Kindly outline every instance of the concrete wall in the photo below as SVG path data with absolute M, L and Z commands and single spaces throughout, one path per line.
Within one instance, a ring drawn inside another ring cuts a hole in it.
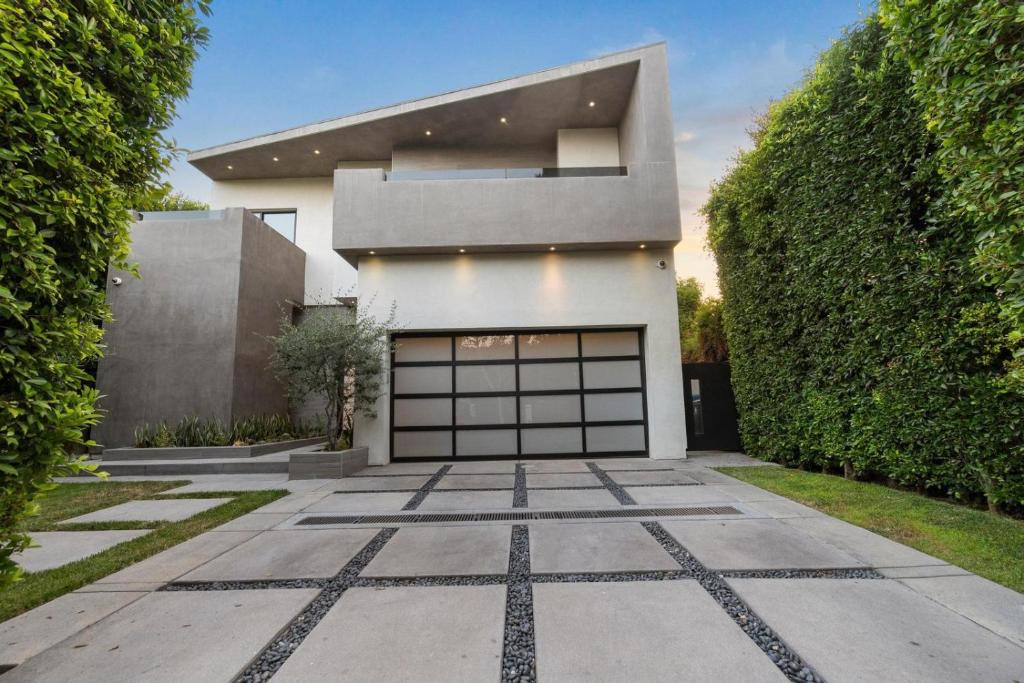
M 422 170 L 433 170 L 553 167 L 556 163 L 555 147 L 549 145 L 531 145 L 511 147 L 453 147 L 433 146 L 409 148 L 397 148 L 393 150 L 392 167 L 394 171 Z
M 296 209 L 296 245 L 307 253 L 305 280 L 305 303 L 329 302 L 331 297 L 352 293 L 356 282 L 355 270 L 332 250 L 332 182 L 331 178 L 296 178 L 288 179 L 213 181 L 211 208 L 242 207 L 250 209 Z
M 562 129 L 557 132 L 557 162 L 559 167 L 566 168 L 589 167 L 611 167 L 620 165 L 618 129 L 614 128 L 590 128 L 588 129 Z
M 372 257 L 359 259 L 361 307 L 379 318 L 385 318 L 392 301 L 396 302 L 399 324 L 404 331 L 461 329 L 626 326 L 645 326 L 650 453 L 653 458 L 684 458 L 686 442 L 674 270 L 670 266 L 663 271 L 656 266 L 659 259 L 672 263 L 671 249 L 627 252 L 593 252 L 407 257 Z M 386 463 L 389 455 L 389 399 L 383 396 L 377 407 L 378 418 L 356 420 L 355 446 L 369 446 L 372 464 Z
M 92 432 L 96 441 L 109 447 L 130 445 L 135 426 L 165 420 L 171 423 L 191 414 L 228 421 L 247 413 L 281 412 L 282 392 L 265 366 L 266 348 L 254 342 L 255 332 L 274 333 L 269 321 L 279 315 L 277 306 L 287 298 L 301 294 L 304 254 L 272 229 L 240 209 L 225 211 L 222 217 L 203 220 L 146 220 L 132 225 L 132 261 L 138 264 L 141 280 L 117 271 L 108 275 L 107 295 L 115 319 L 105 327 L 106 356 L 98 366 L 97 383 L 106 417 Z M 123 279 L 120 287 L 113 284 L 114 276 Z

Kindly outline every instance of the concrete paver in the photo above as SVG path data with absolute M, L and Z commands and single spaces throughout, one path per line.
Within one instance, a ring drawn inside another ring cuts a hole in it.
M 591 472 L 584 461 L 580 460 L 540 460 L 538 461 L 521 461 L 524 470 L 527 474 L 536 473 L 585 473 Z
M 212 530 L 217 532 L 228 531 L 261 531 L 270 529 L 283 523 L 294 515 L 290 513 L 275 513 L 253 512 L 234 519 Z
M 880 567 L 905 567 L 946 564 L 941 560 L 856 526 L 832 517 L 825 516 L 782 519 L 783 523 L 798 529 L 855 557 L 868 565 Z
M 896 582 L 883 580 L 819 579 L 729 579 L 739 596 L 829 682 L 862 681 L 920 682 L 925 681 L 1017 681 L 1024 670 L 1024 650 L 950 610 Z
M 370 466 L 353 475 L 355 477 L 388 475 L 418 475 L 422 474 L 431 475 L 438 471 L 441 467 L 443 463 L 431 462 L 409 462 L 403 463 L 399 462 L 381 466 Z
M 528 508 L 543 509 L 604 508 L 602 509 L 612 509 L 622 506 L 607 490 L 594 489 L 574 490 L 553 490 L 533 489 L 528 491 Z
M 145 595 L 138 592 L 113 592 L 109 593 L 73 593 L 67 594 L 0 624 L 0 666 L 18 664 L 72 635 Z
M 360 493 L 332 494 L 325 496 L 318 501 L 307 506 L 301 511 L 309 513 L 354 513 L 392 511 L 399 511 L 415 495 L 407 492 L 389 492 L 387 493 Z
M 530 531 L 531 571 L 535 573 L 563 573 L 680 570 L 679 565 L 639 523 L 633 522 L 613 523 L 584 523 L 532 525 Z
M 734 497 L 713 487 L 705 486 L 656 486 L 642 487 L 623 487 L 637 503 L 643 505 L 682 505 L 715 503 L 727 505 L 737 501 Z
M 169 582 L 191 570 L 253 537 L 258 532 L 252 531 L 225 531 L 203 533 L 184 542 L 101 579 L 98 583 L 138 583 Z
M 976 575 L 901 579 L 900 582 L 917 592 L 1019 645 L 1024 646 L 1024 595 Z
M 429 475 L 411 475 L 407 476 L 379 477 L 351 477 L 338 480 L 333 487 L 334 491 L 356 492 L 361 491 L 386 491 L 419 489 L 430 479 Z
M 436 485 L 435 490 L 487 488 L 502 488 L 513 489 L 515 481 L 514 474 L 448 474 Z
M 343 680 L 404 682 L 437 681 L 474 683 L 500 680 L 504 615 L 505 586 L 496 586 L 406 587 L 384 589 L 354 588 L 347 591 L 287 661 L 274 678 L 275 683 L 331 681 Z
M 147 534 L 149 530 L 104 530 L 100 531 L 35 532 L 31 534 L 32 541 L 38 545 L 14 556 L 13 558 L 26 572 L 36 572 L 58 567 L 98 553 L 119 544 Z
M 679 484 L 690 485 L 699 483 L 694 478 L 685 473 L 678 471 L 663 472 L 659 471 L 645 471 L 641 472 L 623 471 L 614 471 L 607 473 L 611 479 L 622 486 L 641 485 L 664 485 Z
M 449 472 L 452 474 L 514 474 L 516 467 L 516 463 L 509 461 L 477 461 L 475 462 L 461 462 L 453 464 Z
M 232 500 L 231 498 L 207 498 L 197 499 L 134 500 L 62 521 L 61 524 L 76 523 L 135 521 L 178 521 L 183 520 Z
M 538 679 L 542 681 L 651 681 L 786 681 L 785 677 L 694 580 L 657 582 L 535 584 L 533 588 L 536 629 Z
M 590 473 L 527 473 L 526 480 L 527 488 L 562 487 L 593 486 L 602 486 L 600 480 L 594 475 Z
M 848 568 L 862 566 L 859 561 L 831 546 L 823 544 L 806 534 L 776 520 L 766 519 L 739 519 L 726 521 L 666 521 L 661 524 L 671 535 L 709 569 L 724 570 L 821 568 Z
M 512 530 L 507 526 L 458 526 L 438 527 L 406 527 L 399 530 L 362 572 L 363 576 L 379 576 L 494 575 L 507 574 Z
M 297 530 L 270 530 L 260 534 L 181 577 L 185 581 L 216 581 L 315 578 L 331 577 L 338 573 L 351 558 L 375 536 L 378 529 L 365 529 Z
M 316 591 L 303 589 L 182 592 L 161 592 L 148 594 L 107 617 L 42 652 L 4 675 L 4 683 L 83 680 L 104 681 L 136 681 L 177 683 L 184 680 L 205 681 L 223 681 L 232 679 L 282 626 L 316 595 Z
M 417 509 L 421 511 L 446 511 L 507 509 L 512 507 L 512 499 L 513 493 L 511 489 L 503 491 L 441 491 L 434 489 L 423 501 Z

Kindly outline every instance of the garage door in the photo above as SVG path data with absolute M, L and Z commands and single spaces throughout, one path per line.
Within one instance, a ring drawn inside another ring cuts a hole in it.
M 491 332 L 407 333 L 394 335 L 391 369 L 391 450 L 393 459 L 440 458 L 560 457 L 592 455 L 647 455 L 648 447 L 642 329 L 540 330 Z

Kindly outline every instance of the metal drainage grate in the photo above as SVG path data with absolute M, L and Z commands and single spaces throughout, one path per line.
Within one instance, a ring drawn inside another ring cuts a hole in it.
M 474 513 L 436 513 L 373 515 L 349 515 L 343 516 L 333 515 L 310 516 L 298 521 L 296 525 L 373 524 L 406 524 L 452 522 L 490 522 L 575 519 L 602 519 L 648 517 L 668 517 L 722 515 L 738 515 L 742 512 L 732 506 L 704 506 L 700 507 L 655 508 L 628 508 L 608 510 L 595 510 L 482 512 Z

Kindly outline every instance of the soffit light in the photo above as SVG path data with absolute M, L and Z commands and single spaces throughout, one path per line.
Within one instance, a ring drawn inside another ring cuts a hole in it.
M 460 248 L 459 251 L 459 253 L 465 253 L 466 251 L 464 248 Z
M 641 249 L 646 249 L 646 244 L 643 244 L 639 245 L 640 250 Z
M 279 160 L 279 158 L 275 156 L 274 158 L 273 156 L 273 161 L 276 162 L 280 161 Z
M 432 135 L 432 131 L 430 130 L 426 130 L 425 133 L 426 136 L 430 136 Z
M 549 251 L 553 251 L 552 252 L 556 250 L 556 248 L 555 246 L 551 246 L 550 248 L 549 246 Z
M 233 166 L 229 164 L 228 166 L 227 164 L 227 169 L 229 170 L 233 170 L 234 167 Z
M 506 117 L 501 117 L 500 119 L 500 123 L 505 124 L 509 123 L 508 122 Z
M 320 150 L 316 149 L 313 151 L 315 155 L 319 155 L 320 154 Z
M 590 101 L 588 104 L 589 107 L 592 108 L 596 106 L 596 102 L 594 101 Z
M 369 253 L 371 255 L 375 255 L 375 251 L 374 250 L 370 250 Z

